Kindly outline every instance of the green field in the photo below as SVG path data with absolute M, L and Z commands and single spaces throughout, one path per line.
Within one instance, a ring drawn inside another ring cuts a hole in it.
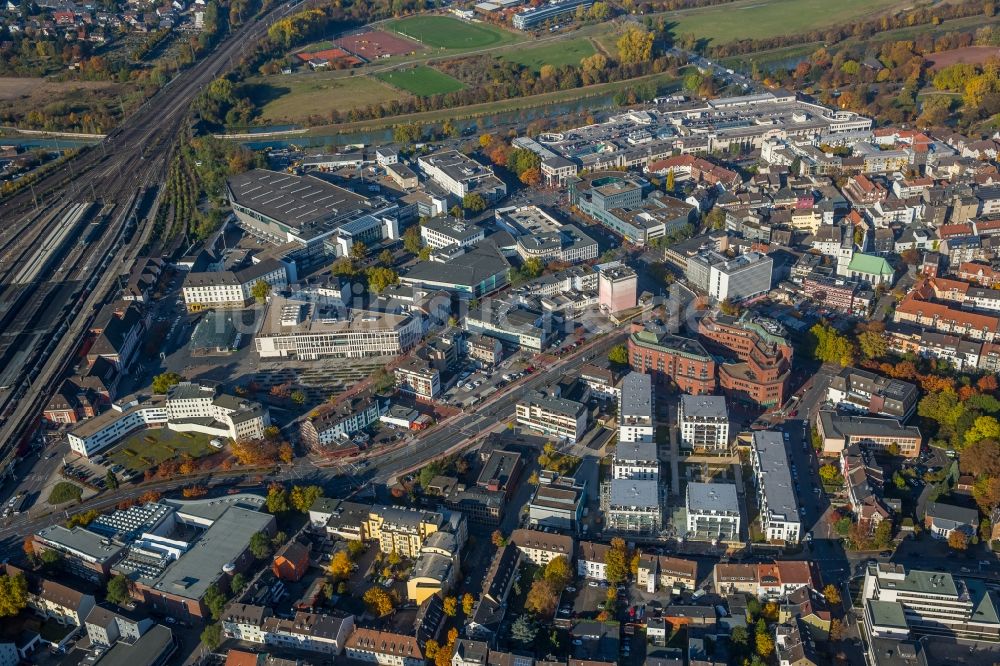
M 689 33 L 715 43 L 723 43 L 740 39 L 766 38 L 784 34 L 797 34 L 823 27 L 842 23 L 899 5 L 899 0 L 843 0 L 833 4 L 826 0 L 764 0 L 760 2 L 726 4 L 680 14 L 675 20 L 671 17 L 668 24 L 674 37 Z
M 513 33 L 488 25 L 469 22 L 445 16 L 428 15 L 412 17 L 393 21 L 388 24 L 389 29 L 433 48 L 453 50 L 482 48 L 513 43 L 520 39 Z
M 344 111 L 373 104 L 380 104 L 396 99 L 406 98 L 406 94 L 372 78 L 360 76 L 347 76 L 342 72 L 306 72 L 290 75 L 258 77 L 248 80 L 246 87 L 250 97 L 258 108 L 262 119 L 268 122 L 281 121 L 303 121 L 314 115 L 325 116 L 332 110 Z
M 72 501 L 79 501 L 82 495 L 82 488 L 74 484 L 64 481 L 60 481 L 54 485 L 47 500 L 49 504 L 55 505 L 62 504 Z
M 378 79 L 395 87 L 419 96 L 428 96 L 452 92 L 463 89 L 464 85 L 456 79 L 426 65 L 420 65 L 411 68 L 386 72 L 375 75 Z
M 523 49 L 503 54 L 502 58 L 531 68 L 537 72 L 544 64 L 552 65 L 558 68 L 567 65 L 578 65 L 581 59 L 593 55 L 596 51 L 591 41 L 585 38 L 567 40 L 540 47 Z
M 164 429 L 151 429 L 137 432 L 128 437 L 106 458 L 115 464 L 121 464 L 130 469 L 141 472 L 171 458 L 179 458 L 186 454 L 194 458 L 200 458 L 218 451 L 208 443 L 213 437 L 200 433 L 185 433 Z

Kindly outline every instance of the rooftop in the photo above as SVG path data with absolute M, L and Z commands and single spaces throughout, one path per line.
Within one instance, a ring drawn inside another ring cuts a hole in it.
M 718 483 L 688 482 L 687 487 L 687 508 L 700 512 L 732 513 L 738 516 L 740 512 L 735 483 Z
M 710 396 L 702 395 L 698 396 L 683 394 L 681 397 L 681 405 L 685 418 L 716 419 L 728 419 L 728 413 L 725 396 Z
M 610 507 L 617 507 L 645 509 L 660 507 L 659 482 L 655 480 L 617 479 L 612 479 L 610 491 Z
M 789 466 L 789 461 L 782 434 L 774 431 L 758 431 L 753 433 L 752 445 L 759 465 L 758 482 L 766 499 L 768 511 L 776 518 L 791 522 L 799 522 L 797 502 Z

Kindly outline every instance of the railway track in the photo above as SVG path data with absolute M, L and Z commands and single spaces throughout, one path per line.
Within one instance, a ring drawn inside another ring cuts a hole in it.
M 127 271 L 150 238 L 154 214 L 160 199 L 174 140 L 186 120 L 190 104 L 202 88 L 225 71 L 239 57 L 242 47 L 263 36 L 270 24 L 299 5 L 301 0 L 273 8 L 269 14 L 245 25 L 221 42 L 211 54 L 167 83 L 100 144 L 88 148 L 34 185 L 33 191 L 22 191 L 0 203 L 0 220 L 10 220 L 0 234 L 0 359 L 5 354 L 3 343 L 23 344 L 25 348 L 7 348 L 7 356 L 17 363 L 0 383 L 0 473 L 10 472 L 19 447 L 38 423 L 38 415 L 75 359 L 80 344 L 101 306 L 113 299 L 118 274 Z M 79 229 L 97 209 L 106 216 L 91 242 L 80 243 Z M 11 340 L 1 340 L 8 331 L 1 322 L 19 322 Z M 145 199 L 155 191 L 157 197 L 150 203 Z M 36 196 L 46 204 L 36 208 Z

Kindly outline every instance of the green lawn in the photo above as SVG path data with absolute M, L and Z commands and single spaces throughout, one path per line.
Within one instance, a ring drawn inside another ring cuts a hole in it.
M 72 483 L 64 481 L 60 481 L 54 486 L 48 498 L 48 503 L 54 505 L 63 504 L 72 501 L 78 501 L 82 495 L 82 488 Z
M 473 23 L 445 16 L 429 15 L 412 17 L 389 22 L 388 28 L 402 35 L 420 42 L 430 47 L 452 50 L 481 48 L 513 43 L 519 40 L 519 36 L 511 32 L 481 23 Z
M 419 65 L 411 68 L 386 72 L 375 75 L 378 79 L 397 88 L 414 94 L 418 96 L 428 96 L 452 92 L 463 89 L 464 85 L 456 79 L 426 65 Z
M 343 72 L 303 72 L 295 74 L 250 78 L 244 88 L 259 109 L 261 117 L 266 121 L 303 121 L 314 115 L 325 116 L 332 110 L 345 111 L 373 104 L 381 104 L 396 99 L 406 98 L 406 94 L 370 77 L 358 76 L 345 76 Z
M 567 65 L 578 65 L 580 60 L 595 53 L 595 49 L 591 41 L 585 38 L 558 42 L 540 47 L 523 49 L 503 54 L 502 58 L 531 68 L 537 72 L 544 64 L 552 65 L 558 68 Z
M 838 24 L 899 5 L 899 0 L 843 0 L 833 4 L 826 0 L 763 0 L 759 2 L 719 5 L 697 11 L 686 12 L 668 21 L 672 32 L 675 37 L 689 33 L 716 43 L 723 43 L 739 39 L 750 39 L 771 37 L 784 34 L 796 34 L 823 27 Z
M 112 463 L 121 464 L 128 468 L 141 472 L 166 460 L 187 454 L 194 458 L 199 458 L 218 451 L 208 443 L 213 437 L 200 433 L 185 433 L 164 429 L 151 429 L 134 433 L 125 439 L 108 458 Z

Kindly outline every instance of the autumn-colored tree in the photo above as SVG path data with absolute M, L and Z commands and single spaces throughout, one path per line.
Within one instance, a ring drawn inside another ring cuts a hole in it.
M 552 617 L 558 603 L 558 595 L 550 582 L 544 579 L 534 581 L 525 601 L 525 608 L 543 617 L 548 618 Z
M 440 648 L 439 642 L 433 639 L 430 639 L 426 641 L 424 649 L 424 656 L 428 659 L 433 661 L 435 658 Z
M 839 619 L 832 619 L 831 626 L 828 636 L 830 640 L 836 642 L 844 639 L 845 631 L 842 621 Z
M 990 394 L 997 392 L 998 388 L 998 380 L 995 374 L 987 374 L 977 380 L 976 385 L 979 391 L 983 393 Z
M 286 464 L 290 464 L 293 460 L 294 456 L 293 448 L 289 442 L 282 442 L 278 448 L 278 456 L 281 461 Z
M 774 643 L 770 634 L 766 632 L 757 632 L 755 638 L 756 653 L 762 658 L 766 659 L 771 655 L 774 650 Z
M 364 594 L 362 598 L 372 613 L 379 617 L 383 617 L 391 613 L 395 606 L 393 599 L 382 587 L 374 586 L 368 589 Z
M 953 550 L 965 551 L 968 547 L 968 536 L 964 531 L 958 530 L 952 530 L 948 535 L 947 543 Z
M 462 600 L 462 606 L 463 614 L 468 617 L 472 615 L 475 605 L 475 598 L 472 594 L 467 592 L 463 595 Z
M 609 583 L 616 585 L 624 582 L 628 575 L 629 571 L 629 560 L 627 547 L 624 540 L 618 537 L 611 539 L 610 548 L 605 552 L 606 577 Z
M 507 539 L 500 530 L 495 530 L 491 535 L 491 541 L 494 546 L 500 548 L 507 544 Z
M 263 440 L 251 439 L 241 439 L 233 443 L 231 447 L 232 452 L 237 461 L 241 465 L 252 465 L 257 466 L 262 465 L 273 464 L 277 459 L 277 446 L 271 442 Z
M 966 446 L 961 452 L 960 463 L 961 470 L 978 478 L 1000 476 L 1000 444 L 995 440 L 984 438 Z
M 182 489 L 182 496 L 186 498 L 193 498 L 202 497 L 208 494 L 208 488 L 203 485 L 192 485 Z
M 344 550 L 338 550 L 331 559 L 328 569 L 330 575 L 336 579 L 347 579 L 352 571 L 354 566 L 348 553 Z
M 561 590 L 565 588 L 573 578 L 573 572 L 569 560 L 566 556 L 559 556 L 554 558 L 545 566 L 544 577 L 552 586 L 556 590 Z
M 458 601 L 456 597 L 448 595 L 443 599 L 443 612 L 448 617 L 454 617 L 457 615 Z
M 538 186 L 541 182 L 542 178 L 540 168 L 531 168 L 526 170 L 519 176 L 519 180 L 524 184 L 531 187 Z
M 616 42 L 620 64 L 628 65 L 646 62 L 651 60 L 654 37 L 652 33 L 632 23 Z
M 322 495 L 322 488 L 316 485 L 304 486 L 295 485 L 291 489 L 289 496 L 289 503 L 294 509 L 303 513 L 308 513 L 311 507 Z
M 837 587 L 832 584 L 827 584 L 822 591 L 823 595 L 830 604 L 836 606 L 841 603 L 841 596 Z

